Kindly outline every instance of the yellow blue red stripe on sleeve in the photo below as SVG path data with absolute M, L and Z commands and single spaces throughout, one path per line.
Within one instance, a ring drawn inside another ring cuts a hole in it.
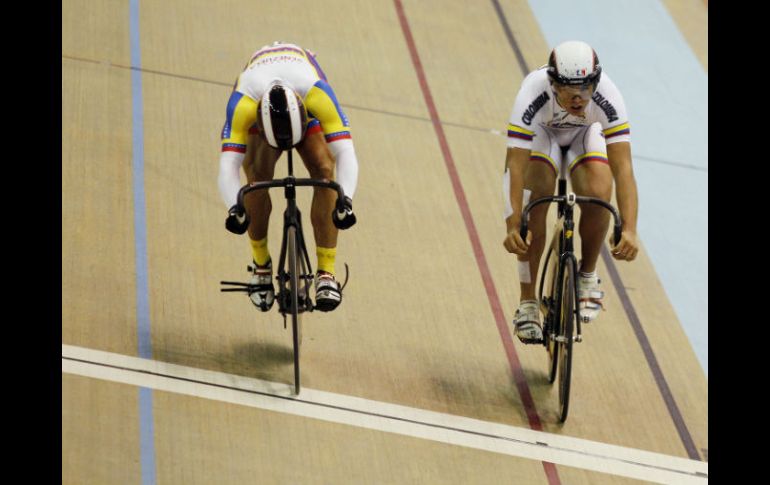
M 319 121 L 322 130 L 328 143 L 342 139 L 351 138 L 349 121 L 339 104 L 332 88 L 325 80 L 319 79 L 308 92 L 305 99 L 305 103 L 309 115 Z
M 230 98 L 227 106 L 225 123 L 221 132 L 222 151 L 233 151 L 245 154 L 247 145 L 247 140 L 250 129 L 254 124 L 256 120 L 257 103 L 252 99 L 237 91 L 233 91 Z
M 534 132 L 515 125 L 509 123 L 508 127 L 507 136 L 510 138 L 516 138 L 525 140 L 532 141 L 533 139 Z
M 630 134 L 630 128 L 629 123 L 625 123 L 603 130 L 606 140 L 607 139 L 622 135 L 626 135 Z

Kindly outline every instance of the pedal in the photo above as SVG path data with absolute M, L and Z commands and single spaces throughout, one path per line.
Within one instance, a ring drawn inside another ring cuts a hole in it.
M 220 284 L 224 286 L 228 285 L 232 287 L 221 288 L 220 291 L 223 292 L 246 292 L 250 294 L 256 291 L 256 285 L 252 285 L 249 283 L 236 282 L 228 281 L 220 281 Z
M 311 299 L 309 298 L 304 298 L 299 301 L 299 307 L 298 311 L 301 312 L 312 312 L 315 308 L 313 303 Z

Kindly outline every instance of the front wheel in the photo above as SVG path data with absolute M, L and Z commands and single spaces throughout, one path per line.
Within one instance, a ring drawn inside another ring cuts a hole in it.
M 291 226 L 287 230 L 288 246 L 288 261 L 289 283 L 290 297 L 289 302 L 292 325 L 294 356 L 295 395 L 300 393 L 300 367 L 299 363 L 302 327 L 301 326 L 301 313 L 299 310 L 299 293 L 300 289 L 299 280 L 300 273 L 299 262 L 299 246 L 297 242 L 297 231 L 295 227 Z
M 558 268 L 558 258 L 555 254 L 553 247 L 550 247 L 547 253 L 543 271 L 541 275 L 539 290 L 539 300 L 544 317 L 543 324 L 543 336 L 544 342 L 548 355 L 548 381 L 552 384 L 555 380 L 557 371 L 559 355 L 559 347 L 554 339 L 549 338 L 553 332 L 559 334 L 558 323 L 558 307 L 554 304 L 558 299 L 558 295 L 557 276 L 555 272 Z M 543 294 L 546 287 L 547 293 Z
M 561 273 L 561 303 L 559 315 L 560 330 L 557 334 L 559 359 L 559 389 L 560 421 L 564 423 L 568 415 L 570 394 L 573 338 L 574 326 L 576 317 L 575 306 L 575 266 L 572 261 L 568 260 L 563 263 Z

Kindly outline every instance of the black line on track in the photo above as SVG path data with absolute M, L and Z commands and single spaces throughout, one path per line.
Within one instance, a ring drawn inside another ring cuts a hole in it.
M 62 359 L 92 365 L 176 380 L 213 387 L 288 401 L 292 401 L 310 405 L 368 416 L 377 417 L 407 423 L 462 433 L 476 436 L 541 447 L 619 462 L 691 476 L 705 477 L 709 476 L 700 472 L 690 472 L 642 463 L 624 459 L 612 457 L 566 448 L 559 447 L 538 441 L 534 442 L 487 433 L 449 426 L 431 423 L 368 411 L 354 409 L 336 405 L 311 401 L 289 396 L 283 396 L 267 392 L 247 389 L 183 377 L 145 370 L 65 356 L 63 354 Z

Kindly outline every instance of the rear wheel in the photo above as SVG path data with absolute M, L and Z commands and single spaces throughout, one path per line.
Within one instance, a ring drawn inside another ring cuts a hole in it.
M 295 394 L 299 394 L 300 390 L 300 367 L 299 362 L 301 339 L 301 313 L 299 310 L 299 301 L 298 297 L 300 288 L 299 279 L 300 272 L 299 263 L 299 246 L 297 243 L 297 235 L 296 228 L 292 226 L 288 228 L 287 234 L 288 242 L 288 261 L 290 298 L 289 302 L 292 326 L 294 357 Z
M 559 349 L 559 389 L 560 421 L 564 422 L 568 416 L 571 379 L 572 350 L 573 346 L 573 335 L 575 320 L 575 269 L 572 261 L 566 261 L 562 268 L 561 289 L 561 308 L 559 313 L 560 331 L 557 335 L 559 339 L 558 345 Z

